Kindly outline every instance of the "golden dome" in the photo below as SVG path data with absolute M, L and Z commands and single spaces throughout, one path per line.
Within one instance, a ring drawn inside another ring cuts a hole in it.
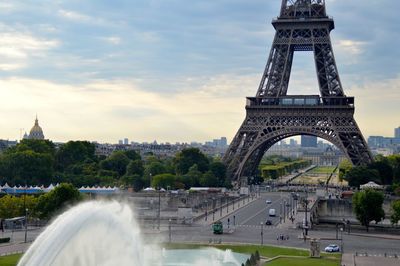
M 31 130 L 30 129 L 29 139 L 44 139 L 44 136 L 42 128 L 39 125 L 37 117 L 36 117 L 34 126 L 33 126 Z

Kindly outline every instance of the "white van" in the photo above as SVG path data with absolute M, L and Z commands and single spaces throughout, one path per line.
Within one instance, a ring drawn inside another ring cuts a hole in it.
M 274 217 L 276 216 L 276 210 L 274 209 L 269 209 L 269 216 Z

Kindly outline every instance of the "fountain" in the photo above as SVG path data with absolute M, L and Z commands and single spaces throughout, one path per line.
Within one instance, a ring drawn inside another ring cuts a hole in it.
M 233 255 L 230 250 L 223 251 L 213 248 L 191 250 L 161 250 L 157 243 L 148 244 L 143 242 L 139 227 L 129 206 L 115 201 L 105 202 L 92 201 L 84 203 L 70 209 L 56 218 L 34 242 L 19 262 L 18 266 L 34 266 L 38 265 L 49 266 L 93 266 L 113 265 L 148 266 L 193 265 L 225 266 L 232 265 L 240 265 L 239 260 L 243 261 L 249 256 L 237 254 Z

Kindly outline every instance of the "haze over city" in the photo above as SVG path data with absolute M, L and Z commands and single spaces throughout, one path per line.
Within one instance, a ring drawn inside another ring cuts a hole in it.
M 203 141 L 223 136 L 231 140 L 244 118 L 245 97 L 255 95 L 275 32 L 269 19 L 277 16 L 281 1 L 252 0 L 220 1 L 142 1 L 57 1 L 42 0 L 33 2 L 21 1 L 0 1 L 0 93 L 2 101 L 0 108 L 1 139 L 19 139 L 22 127 L 26 132 L 32 127 L 36 114 L 47 138 L 57 141 L 85 139 L 103 142 L 115 142 L 123 137 L 136 141 Z M 346 95 L 356 97 L 356 120 L 365 137 L 372 135 L 393 136 L 393 128 L 399 126 L 398 114 L 400 110 L 398 89 L 400 82 L 400 52 L 393 44 L 400 42 L 398 12 L 400 3 L 391 1 L 361 1 L 327 0 L 328 15 L 335 17 L 336 26 L 331 35 L 338 68 Z M 296 53 L 288 94 L 319 94 L 312 53 Z

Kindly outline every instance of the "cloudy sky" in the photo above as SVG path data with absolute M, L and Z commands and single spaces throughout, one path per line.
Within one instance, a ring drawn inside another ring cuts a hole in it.
M 275 31 L 269 22 L 279 14 L 280 0 L 27 0 L 0 0 L 0 139 L 18 139 L 21 131 L 30 131 L 37 113 L 46 138 L 56 141 L 79 140 L 94 140 L 114 143 L 125 136 L 134 141 L 203 141 L 223 136 L 232 138 L 242 122 L 245 114 L 245 96 L 255 96 Z M 334 17 L 336 28 L 331 35 L 337 63 L 346 95 L 356 97 L 356 119 L 365 136 L 376 135 L 393 136 L 393 128 L 400 126 L 400 50 L 397 46 L 400 42 L 400 2 L 385 0 L 327 0 L 328 14 Z M 296 53 L 288 94 L 317 94 L 318 90 L 312 53 Z

